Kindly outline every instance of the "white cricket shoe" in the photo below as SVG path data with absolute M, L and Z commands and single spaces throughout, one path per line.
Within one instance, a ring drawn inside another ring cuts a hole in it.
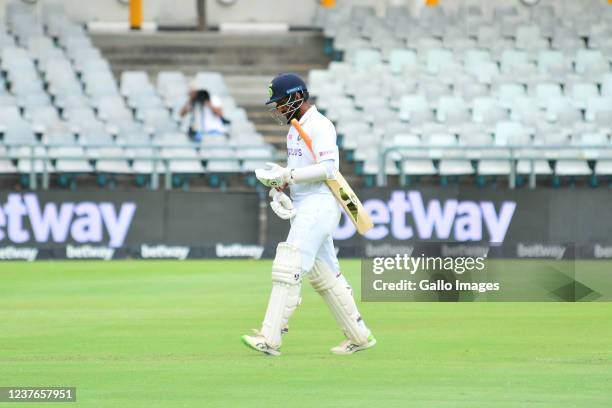
M 368 337 L 368 343 L 361 345 L 352 343 L 350 340 L 345 340 L 339 345 L 331 349 L 331 353 L 339 355 L 347 355 L 371 348 L 376 344 L 376 340 L 371 333 Z
M 253 350 L 261 352 L 268 355 L 276 356 L 280 356 L 281 354 L 279 350 L 268 345 L 264 336 L 257 330 L 253 328 L 254 335 L 243 335 L 241 338 L 242 343 Z

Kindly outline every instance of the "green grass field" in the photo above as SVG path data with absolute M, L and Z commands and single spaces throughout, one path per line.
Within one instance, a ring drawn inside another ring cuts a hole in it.
M 261 323 L 270 287 L 270 261 L 224 261 L 152 262 L 110 262 L 0 263 L 0 386 L 77 386 L 77 407 L 278 407 L 484 407 L 612 407 L 612 303 L 360 303 L 361 312 L 379 340 L 376 348 L 351 356 L 332 356 L 328 350 L 343 338 L 325 306 L 308 284 L 304 285 L 304 302 L 294 315 L 279 358 L 265 357 L 242 346 L 240 336 Z M 358 293 L 359 261 L 342 261 L 343 269 Z M 49 406 L 45 404 L 21 403 L 20 407 Z

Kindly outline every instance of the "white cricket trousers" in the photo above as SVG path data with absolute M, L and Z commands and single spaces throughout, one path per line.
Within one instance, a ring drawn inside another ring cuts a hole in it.
M 291 227 L 286 241 L 298 248 L 301 254 L 302 270 L 302 278 L 311 270 L 317 258 L 326 263 L 333 272 L 339 272 L 339 265 L 333 244 L 332 233 L 339 223 L 341 214 L 341 208 L 332 194 L 319 193 L 310 195 L 293 203 L 297 210 L 297 215 L 291 220 Z

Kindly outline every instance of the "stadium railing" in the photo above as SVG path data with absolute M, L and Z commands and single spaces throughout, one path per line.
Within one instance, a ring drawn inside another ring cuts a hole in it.
M 164 189 L 168 190 L 172 189 L 172 180 L 173 172 L 170 165 L 173 162 L 197 161 L 202 162 L 219 161 L 237 161 L 241 166 L 246 162 L 261 162 L 281 160 L 277 151 L 270 149 L 270 155 L 240 157 L 234 156 L 212 156 L 204 159 L 198 156 L 194 157 L 174 156 L 170 154 L 162 154 L 163 149 L 179 149 L 183 146 L 168 144 L 135 144 L 128 147 L 133 148 L 142 148 L 151 149 L 154 155 L 144 155 L 135 157 L 117 156 L 104 156 L 99 160 L 108 160 L 147 161 L 151 163 L 151 171 L 149 175 L 151 179 L 150 189 L 156 190 L 160 187 L 159 180 L 160 174 L 164 174 Z M 53 169 L 52 162 L 59 160 L 76 161 L 81 161 L 85 160 L 95 162 L 96 159 L 88 158 L 78 155 L 49 154 L 47 148 L 75 147 L 73 144 L 14 144 L 10 147 L 26 147 L 30 153 L 15 153 L 10 155 L 8 151 L 0 152 L 0 161 L 28 160 L 30 164 L 28 176 L 30 189 L 34 190 L 38 189 L 38 175 L 42 176 L 42 190 L 48 190 L 50 186 L 50 177 L 52 173 L 72 174 L 65 171 L 57 171 Z M 98 171 L 92 165 L 92 171 L 74 172 L 75 175 L 83 175 L 104 173 Z M 206 146 L 206 151 L 227 150 L 228 146 Z M 239 149 L 263 149 L 261 144 L 255 145 L 241 145 Z M 90 144 L 86 148 L 108 148 L 107 144 Z M 210 173 L 205 170 L 200 172 L 187 172 L 188 174 L 203 175 Z M 237 173 L 245 173 L 252 170 L 249 168 L 242 169 Z M 134 174 L 134 172 L 117 174 L 129 175 Z
M 381 147 L 378 157 L 378 163 L 377 186 L 382 187 L 387 186 L 387 174 L 385 170 L 388 156 L 393 153 L 397 153 L 401 156 L 399 160 L 400 182 L 405 177 L 402 164 L 405 160 L 465 160 L 469 161 L 480 160 L 493 160 L 506 161 L 510 163 L 509 185 L 510 189 L 515 189 L 517 176 L 516 165 L 518 160 L 530 162 L 529 187 L 533 190 L 536 186 L 536 175 L 534 162 L 542 160 L 552 161 L 563 160 L 583 160 L 612 161 L 612 145 L 582 145 L 578 146 L 558 145 L 553 146 L 549 145 L 507 145 L 503 146 L 481 145 L 460 146 L 428 145 L 416 145 L 414 146 L 397 146 Z M 509 154 L 489 155 L 476 159 L 467 152 L 480 148 L 487 151 L 496 150 Z M 425 155 L 420 152 L 427 152 L 432 150 L 437 151 L 452 151 L 452 155 Z M 551 149 L 558 153 L 565 152 L 562 157 L 550 157 Z M 595 150 L 609 152 L 608 156 L 598 154 Z M 546 154 L 539 154 L 533 151 L 546 152 Z M 524 150 L 531 150 L 527 155 Z M 592 152 L 586 153 L 589 149 Z

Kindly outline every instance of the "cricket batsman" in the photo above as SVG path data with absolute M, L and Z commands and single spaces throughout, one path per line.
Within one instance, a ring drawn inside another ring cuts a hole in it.
M 372 347 L 377 343 L 359 313 L 350 286 L 340 270 L 332 239 L 332 233 L 340 221 L 341 208 L 325 183 L 339 167 L 339 156 L 334 125 L 310 102 L 306 84 L 297 74 L 287 73 L 275 77 L 269 87 L 269 99 L 266 104 L 276 104 L 269 111 L 281 125 L 288 124 L 295 118 L 312 140 L 312 155 L 297 131 L 292 125 L 287 135 L 287 168 L 268 162 L 265 168 L 256 170 L 256 177 L 263 185 L 270 187 L 271 207 L 280 218 L 291 220 L 291 227 L 286 241 L 278 244 L 272 267 L 272 289 L 261 330 L 254 330 L 254 335 L 242 335 L 242 343 L 255 350 L 269 355 L 280 356 L 281 334 L 288 330 L 288 320 L 300 302 L 301 279 L 307 277 L 314 290 L 318 292 L 326 303 L 347 339 L 331 349 L 332 353 L 346 355 Z M 281 191 L 288 186 L 290 190 L 290 197 Z

